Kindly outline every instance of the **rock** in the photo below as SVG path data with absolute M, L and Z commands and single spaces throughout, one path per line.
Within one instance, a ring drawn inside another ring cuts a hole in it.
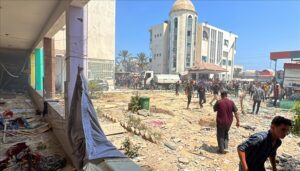
M 177 138 L 175 138 L 174 137 L 173 142 L 177 143 L 181 142 L 181 139 Z
M 177 167 L 180 169 L 184 169 L 184 166 L 181 164 L 177 164 Z
M 282 156 L 286 158 L 292 158 L 292 155 L 291 155 L 287 153 L 282 153 Z
M 145 117 L 150 116 L 150 111 L 145 109 L 141 109 L 143 110 L 138 110 L 137 114 L 140 115 L 144 116 Z
M 202 127 L 201 130 L 207 131 L 211 131 L 212 128 L 210 127 Z
M 156 143 L 155 137 L 152 135 L 150 137 L 150 141 L 154 143 Z
M 187 164 L 189 163 L 189 160 L 186 158 L 184 158 L 180 157 L 179 159 L 178 157 L 178 160 L 180 163 Z
M 140 135 L 140 131 L 137 129 L 136 128 L 134 132 L 136 135 Z
M 147 140 L 150 140 L 150 136 L 148 132 L 145 132 L 145 137 L 143 137 Z
M 229 164 L 230 162 L 230 160 L 225 159 L 224 162 L 225 164 Z
M 249 129 L 253 131 L 255 131 L 256 127 L 246 123 L 245 124 L 241 124 L 240 127 L 247 129 Z
M 203 156 L 199 156 L 200 161 L 201 160 L 205 160 L 207 158 Z
M 142 130 L 141 129 L 140 134 L 143 138 L 145 136 L 145 132 L 146 131 Z
M 171 143 L 165 142 L 167 143 L 164 143 L 165 146 L 172 150 L 176 150 L 176 145 Z
M 135 129 L 136 128 L 132 127 L 130 129 L 133 134 L 135 130 Z

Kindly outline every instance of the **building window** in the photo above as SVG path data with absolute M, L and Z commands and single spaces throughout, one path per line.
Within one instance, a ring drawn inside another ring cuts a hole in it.
M 191 30 L 187 31 L 187 36 L 191 36 L 191 31 L 189 31 Z
M 208 40 L 208 35 L 207 31 L 203 31 L 203 40 Z
M 224 58 L 222 61 L 222 65 L 226 66 L 226 60 Z
M 228 47 L 229 45 L 229 40 L 225 39 L 224 40 L 224 46 Z
M 174 21 L 174 35 L 173 40 L 174 38 L 173 43 L 173 52 L 172 61 L 173 59 L 172 63 L 173 61 L 172 66 L 174 68 L 176 68 L 177 62 L 177 40 L 178 24 L 178 18 L 175 18 Z
M 202 62 L 206 63 L 207 61 L 207 56 L 202 56 Z
M 212 29 L 211 31 L 210 40 L 210 52 L 209 56 L 210 60 L 210 63 L 214 63 L 215 65 L 216 61 L 216 50 L 217 46 L 216 48 L 217 42 L 216 43 L 217 39 L 217 30 Z
M 224 51 L 223 52 L 223 57 L 228 57 L 228 52 Z
M 231 66 L 232 65 L 232 61 L 230 60 L 228 60 L 228 65 Z
M 186 46 L 187 44 L 186 49 L 186 60 L 185 58 L 186 65 L 185 63 L 186 67 L 190 67 L 191 61 L 192 63 L 191 59 L 192 47 L 191 48 L 192 40 L 192 34 L 193 26 L 192 28 L 193 23 L 193 19 L 191 15 L 189 15 L 187 21 L 187 35 L 186 42 L 187 40 Z

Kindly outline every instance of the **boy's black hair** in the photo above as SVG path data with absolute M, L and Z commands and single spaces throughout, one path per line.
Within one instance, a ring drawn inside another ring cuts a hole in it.
M 289 119 L 285 118 L 281 116 L 278 116 L 274 117 L 271 123 L 273 125 L 278 126 L 282 124 L 289 126 L 292 126 L 292 121 Z
M 221 93 L 221 97 L 227 97 L 227 92 L 226 91 L 222 91 Z

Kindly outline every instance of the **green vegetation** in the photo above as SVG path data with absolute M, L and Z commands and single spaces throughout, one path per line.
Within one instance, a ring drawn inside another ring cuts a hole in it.
M 146 125 L 142 123 L 140 118 L 132 116 L 129 116 L 129 118 L 127 122 L 127 126 L 128 124 L 129 128 L 132 127 L 139 129 L 140 131 L 143 130 L 147 130 L 147 129 Z
M 131 103 L 130 101 L 131 105 L 131 110 L 130 108 L 131 112 L 136 112 L 141 109 L 140 103 L 139 102 L 140 98 L 138 94 L 136 95 L 131 97 Z
M 294 121 L 293 122 L 293 126 L 291 130 L 292 133 L 296 135 L 300 135 L 300 102 L 296 102 L 293 109 L 296 113 L 297 114 Z
M 138 152 L 141 147 L 133 144 L 128 137 L 127 137 L 123 143 L 122 142 L 122 147 L 123 147 L 125 151 L 125 155 L 126 155 L 130 158 L 134 158 L 138 156 Z
M 88 82 L 89 94 L 91 98 L 95 98 L 96 96 L 97 95 L 102 95 L 102 93 L 103 93 L 100 85 L 96 83 L 98 82 L 96 80 L 92 80 Z M 97 93 L 95 96 L 95 92 L 97 92 Z

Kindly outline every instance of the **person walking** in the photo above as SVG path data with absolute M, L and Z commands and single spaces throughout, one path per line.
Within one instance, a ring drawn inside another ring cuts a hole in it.
M 188 99 L 187 104 L 187 109 L 189 109 L 189 106 L 191 102 L 191 100 L 193 93 L 193 82 L 191 79 L 190 83 L 187 83 L 187 85 L 185 89 L 185 93 L 187 97 L 187 101 Z
M 277 116 L 273 118 L 271 123 L 270 130 L 266 132 L 262 132 L 256 133 L 252 135 L 245 141 L 239 145 L 237 149 L 240 160 L 239 167 L 239 171 L 265 171 L 264 165 L 265 161 L 269 158 L 273 171 L 276 171 L 276 155 L 277 149 L 281 146 L 282 142 L 281 139 L 284 139 L 286 135 L 287 135 L 292 124 L 291 120 L 285 118 L 281 116 Z
M 257 114 L 258 114 L 260 106 L 262 100 L 264 100 L 264 92 L 259 84 L 257 84 L 255 90 L 254 88 L 253 99 L 253 104 L 252 113 L 250 114 L 254 114 L 255 108 L 257 104 L 256 113 Z
M 177 81 L 175 87 L 175 92 L 177 97 L 179 95 L 178 90 L 179 92 L 179 85 L 180 87 L 179 81 Z
M 245 114 L 244 107 L 244 100 L 246 97 L 247 92 L 244 90 L 242 90 L 239 96 L 240 103 L 241 113 L 244 114 Z
M 228 152 L 228 145 L 229 137 L 228 133 L 230 129 L 231 125 L 233 121 L 233 113 L 234 113 L 236 120 L 236 126 L 238 127 L 240 126 L 238 109 L 237 108 L 233 101 L 227 98 L 227 92 L 223 91 L 225 92 L 221 92 L 221 99 L 216 102 L 213 108 L 216 113 L 217 111 L 217 120 L 216 118 L 217 126 L 217 136 L 218 148 L 219 148 L 218 152 L 222 154 Z
M 218 100 L 218 94 L 220 90 L 220 87 L 217 81 L 215 81 L 211 88 L 213 93 L 213 98 L 210 102 L 211 107 L 212 106 L 214 101 L 217 100 Z
M 206 98 L 205 94 L 206 90 L 205 87 L 204 82 L 200 82 L 198 85 L 198 89 L 197 90 L 199 97 L 199 102 L 200 108 L 203 108 L 203 104 L 206 103 Z
M 274 91 L 273 89 L 274 95 L 274 101 L 273 106 L 276 107 L 277 105 L 277 101 L 279 98 L 280 91 L 280 87 L 279 84 L 276 84 L 274 87 Z
M 237 82 L 235 82 L 234 85 L 235 97 L 238 97 L 239 87 L 239 83 Z

